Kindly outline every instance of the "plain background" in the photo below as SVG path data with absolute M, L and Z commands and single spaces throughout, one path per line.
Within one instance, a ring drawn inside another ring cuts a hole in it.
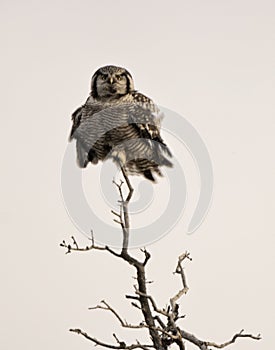
M 192 252 L 193 262 L 185 264 L 190 290 L 182 300 L 181 309 L 186 318 L 181 321 L 181 326 L 203 339 L 225 341 L 242 328 L 249 332 L 263 334 L 261 343 L 242 338 L 233 348 L 237 350 L 245 348 L 267 350 L 274 346 L 274 216 L 275 177 L 274 154 L 274 2 L 265 0 L 199 1 L 70 1 L 1 1 L 2 50 L 1 57 L 1 208 L 1 250 L 0 347 L 5 350 L 26 349 L 88 349 L 93 345 L 86 340 L 67 331 L 71 327 L 79 327 L 102 340 L 113 342 L 112 332 L 130 342 L 148 337 L 138 335 L 144 332 L 121 329 L 111 315 L 86 310 L 104 298 L 120 311 L 121 315 L 131 323 L 140 322 L 139 315 L 123 297 L 133 289 L 133 270 L 128 266 L 101 252 L 65 255 L 58 243 L 74 234 L 85 245 L 85 240 L 72 224 L 63 205 L 60 187 L 60 169 L 70 127 L 70 114 L 88 95 L 91 74 L 99 67 L 106 64 L 116 64 L 129 68 L 135 79 L 136 87 L 160 104 L 185 115 L 196 128 L 207 145 L 213 163 L 215 182 L 212 206 L 205 221 L 196 233 L 188 237 L 182 228 L 189 219 L 187 213 L 172 232 L 149 248 L 153 256 L 148 269 L 149 278 L 155 281 L 150 286 L 150 292 L 156 296 L 159 305 L 164 306 L 180 286 L 179 278 L 172 275 L 178 254 L 187 249 Z

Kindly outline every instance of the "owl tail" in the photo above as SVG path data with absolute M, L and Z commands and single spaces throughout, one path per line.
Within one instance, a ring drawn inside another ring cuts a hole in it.
M 143 176 L 147 179 L 153 182 L 155 182 L 155 179 L 153 175 L 151 170 L 146 170 L 143 172 Z
M 157 181 L 156 180 L 154 176 L 155 175 L 157 175 L 161 177 L 163 176 L 159 168 L 159 164 L 153 161 L 146 159 L 136 159 L 131 161 L 127 162 L 126 167 L 127 172 L 131 175 L 142 175 L 147 179 L 153 182 Z

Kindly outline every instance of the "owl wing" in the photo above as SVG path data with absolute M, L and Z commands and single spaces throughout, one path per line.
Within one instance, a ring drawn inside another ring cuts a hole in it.
M 98 160 L 95 154 L 92 160 L 89 156 L 89 152 L 92 157 L 93 153 L 92 148 L 87 145 L 86 138 L 87 134 L 84 132 L 83 134 L 83 125 L 87 119 L 92 119 L 93 115 L 99 110 L 98 106 L 95 106 L 89 103 L 88 102 L 90 98 L 89 96 L 85 104 L 75 110 L 71 118 L 73 123 L 69 137 L 69 142 L 76 138 L 76 143 L 77 159 L 78 165 L 82 168 L 86 167 L 89 161 L 90 161 L 96 164 Z M 84 129 L 85 131 L 85 124 Z
M 161 151 L 165 152 L 168 156 L 172 157 L 171 152 L 167 146 L 164 142 L 160 134 L 161 119 L 163 118 L 162 114 L 158 108 L 151 99 L 142 94 L 138 93 L 134 93 L 134 102 L 136 107 L 133 113 L 129 116 L 129 121 L 138 132 L 141 138 L 142 138 L 154 141 L 152 145 L 156 146 L 157 144 Z
M 73 123 L 69 138 L 69 141 L 72 141 L 73 137 L 74 134 L 79 125 L 80 125 L 82 116 L 83 106 L 77 108 L 74 112 L 71 117 Z
M 129 128 L 128 120 L 130 114 L 135 114 L 134 111 L 135 106 L 132 104 L 119 104 L 107 107 L 99 104 L 90 104 L 88 103 L 76 110 L 72 116 L 73 124 L 69 140 L 76 139 L 77 159 L 80 167 L 86 167 L 89 161 L 96 164 L 98 160 L 103 160 L 114 146 L 127 139 L 137 138 L 137 132 L 131 127 Z
M 78 139 L 75 134 L 77 130 L 81 123 L 81 121 L 83 117 L 84 105 L 75 110 L 71 117 L 73 123 L 69 137 L 69 141 L 71 141 L 76 138 L 76 143 L 77 161 L 78 165 L 82 168 L 86 167 L 88 163 L 88 153 L 83 146 L 83 143 L 79 140 Z

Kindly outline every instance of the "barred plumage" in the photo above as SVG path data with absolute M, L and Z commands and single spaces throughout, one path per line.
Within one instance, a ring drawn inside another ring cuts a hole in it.
M 76 139 L 77 159 L 79 166 L 83 168 L 87 166 L 88 162 L 95 164 L 100 160 L 104 160 L 110 158 L 114 160 L 120 168 L 122 165 L 128 174 L 140 174 L 153 181 L 155 180 L 153 174 L 156 173 L 161 176 L 160 166 L 166 165 L 171 168 L 172 164 L 167 158 L 167 156 L 171 157 L 171 153 L 163 141 L 160 135 L 160 125 L 161 119 L 159 110 L 152 100 L 144 95 L 134 90 L 133 80 L 130 73 L 126 69 L 114 66 L 105 66 L 96 71 L 92 78 L 92 87 L 90 95 L 84 105 L 78 108 L 72 115 L 73 124 L 69 140 Z

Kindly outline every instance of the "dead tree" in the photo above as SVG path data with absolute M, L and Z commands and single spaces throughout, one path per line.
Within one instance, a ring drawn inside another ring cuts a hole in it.
M 249 338 L 257 340 L 261 339 L 260 334 L 256 335 L 248 334 L 242 330 L 234 335 L 230 340 L 220 344 L 210 341 L 203 340 L 181 328 L 177 325 L 177 321 L 184 316 L 179 315 L 179 299 L 188 292 L 188 287 L 183 267 L 183 262 L 187 260 L 192 260 L 189 253 L 185 252 L 178 257 L 177 265 L 174 273 L 180 276 L 182 283 L 182 288 L 173 296 L 169 300 L 168 307 L 162 308 L 158 306 L 153 296 L 148 293 L 146 279 L 146 266 L 150 259 L 151 255 L 146 249 L 142 250 L 144 254 L 144 260 L 139 260 L 129 253 L 129 248 L 130 222 L 129 217 L 128 206 L 133 194 L 134 190 L 123 168 L 122 172 L 125 182 L 114 183 L 118 190 L 120 198 L 119 202 L 120 208 L 119 212 L 112 211 L 115 217 L 114 221 L 121 226 L 123 237 L 122 249 L 118 252 L 108 246 L 99 246 L 95 244 L 93 232 L 91 235 L 91 246 L 80 247 L 73 236 L 71 245 L 64 240 L 60 245 L 66 249 L 66 253 L 95 250 L 100 250 L 111 254 L 115 257 L 123 260 L 134 267 L 136 271 L 137 286 L 135 286 L 135 295 L 126 295 L 126 298 L 132 300 L 132 305 L 138 309 L 143 315 L 143 320 L 137 325 L 130 324 L 123 319 L 120 315 L 110 304 L 103 300 L 100 304 L 90 309 L 101 309 L 110 312 L 120 324 L 122 327 L 132 329 L 146 329 L 150 335 L 151 343 L 147 344 L 143 344 L 138 341 L 133 344 L 128 344 L 113 334 L 116 344 L 109 344 L 89 335 L 84 331 L 80 329 L 70 329 L 71 332 L 81 335 L 96 345 L 111 349 L 125 349 L 130 350 L 138 348 L 148 350 L 151 348 L 158 350 L 167 350 L 172 344 L 176 344 L 180 350 L 185 350 L 188 342 L 193 344 L 202 350 L 209 350 L 212 348 L 216 348 L 220 349 L 232 344 L 239 338 Z M 128 195 L 124 199 L 122 188 L 126 183 L 128 190 Z

